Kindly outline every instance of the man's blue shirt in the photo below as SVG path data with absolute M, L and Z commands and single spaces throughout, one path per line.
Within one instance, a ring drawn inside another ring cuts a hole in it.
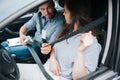
M 64 20 L 63 14 L 60 12 L 56 12 L 55 16 L 51 19 L 49 20 L 48 21 L 44 27 L 42 29 L 46 30 L 47 31 L 46 35 L 46 39 L 48 43 L 54 42 L 55 41 L 57 36 L 61 30 L 62 29 L 62 25 Z M 31 57 L 31 55 L 27 47 L 28 46 L 21 46 L 23 45 L 15 46 L 11 46 L 7 45 L 10 44 L 6 41 L 5 40 L 2 44 L 8 51 L 10 54 L 15 54 L 18 59 L 24 59 L 30 57 Z M 42 38 L 41 32 L 42 30 L 40 28 L 39 16 L 38 18 L 39 11 L 38 13 L 35 13 L 33 17 L 26 23 L 24 25 L 28 30 L 28 31 L 36 29 L 35 35 L 34 38 L 36 40 L 40 43 L 42 43 L 42 39 L 41 36 Z M 39 47 L 37 46 L 32 46 L 38 54 L 40 58 L 43 63 L 45 62 L 47 58 L 45 58 L 43 54 L 40 54 L 40 52 L 41 52 Z M 41 18 L 43 25 L 45 22 L 45 17 L 41 16 L 40 18 Z
M 61 12 L 56 12 L 55 16 L 51 19 L 47 21 L 46 25 L 44 26 L 43 27 L 42 29 L 46 30 L 46 39 L 48 42 L 49 43 L 54 42 L 55 41 L 58 34 L 61 30 L 62 29 L 62 25 L 64 20 L 63 13 Z M 41 16 L 43 15 L 39 16 L 38 17 L 39 13 L 39 12 L 35 14 L 34 15 L 26 24 L 25 22 L 24 26 L 29 30 L 32 30 L 36 28 L 36 30 L 34 38 L 36 40 L 40 43 L 42 43 L 42 37 L 41 32 L 42 34 L 41 30 L 42 31 L 40 27 L 41 25 L 40 26 L 40 21 L 38 20 L 42 20 L 42 22 L 43 26 L 45 22 L 45 17 Z M 40 16 L 41 19 L 39 19 Z

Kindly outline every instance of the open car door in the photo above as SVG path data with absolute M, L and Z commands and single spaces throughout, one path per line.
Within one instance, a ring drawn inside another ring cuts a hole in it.
M 79 80 L 109 80 L 120 79 L 119 74 L 120 76 L 120 64 L 119 66 L 120 62 L 120 32 L 119 15 L 120 15 L 119 12 L 120 3 L 119 0 L 107 0 L 108 6 L 107 19 L 107 35 L 105 45 L 103 46 L 104 50 L 102 51 L 103 53 L 100 64 L 97 70 L 89 74 L 88 75 L 78 79 Z M 15 80 L 19 80 L 20 76 L 18 68 L 17 69 L 16 64 L 10 55 L 6 54 L 8 52 L 2 47 L 0 47 L 0 74 L 1 72 L 0 76 L 0 80 L 11 80 L 9 79 Z M 10 74 L 9 73 L 13 73 L 14 72 L 16 72 L 14 76 L 14 74 Z M 50 77 L 47 79 L 52 80 Z M 5 25 L 5 23 L 7 23 L 6 21 L 3 25 Z M 49 76 L 43 75 L 47 77 Z M 3 27 L 0 28 L 0 29 L 3 28 Z M 4 76 L 2 75 L 3 73 L 4 75 Z M 2 25 L 0 25 L 1 27 Z M 8 67 L 9 65 L 9 69 Z M 7 73 L 8 73 L 8 74 L 5 74 Z M 9 77 L 8 76 L 8 75 L 9 74 Z M 37 2 L 36 3 L 37 5 Z M 15 21 L 15 18 L 14 19 Z M 39 63 L 38 64 L 39 66 Z M 6 71 L 7 70 L 9 71 Z M 45 73 L 46 75 L 46 72 Z

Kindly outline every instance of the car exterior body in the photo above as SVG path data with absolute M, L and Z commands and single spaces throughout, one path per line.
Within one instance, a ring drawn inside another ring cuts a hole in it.
M 115 80 L 120 79 L 120 42 L 120 15 L 119 11 L 120 5 L 120 1 L 118 0 L 90 0 L 93 4 L 92 8 L 94 8 L 92 14 L 93 19 L 95 20 L 102 16 L 104 16 L 106 17 L 106 21 L 100 25 L 102 27 L 97 27 L 100 32 L 101 32 L 101 36 L 99 41 L 102 45 L 102 51 L 100 57 L 100 63 L 97 70 L 91 73 L 84 77 L 77 79 L 80 80 Z M 48 1 L 49 0 L 13 0 L 9 2 L 6 0 L 1 0 L 0 7 L 1 5 L 0 13 L 1 17 L 0 18 L 0 43 L 8 39 L 17 37 L 19 36 L 18 34 L 20 27 L 32 17 L 37 10 L 36 9 L 38 6 Z M 62 9 L 63 8 L 57 5 L 56 7 L 60 12 Z M 27 65 L 28 61 L 30 64 L 29 60 L 27 61 L 22 61 L 22 63 L 26 63 Z M 34 31 L 29 33 L 27 33 L 33 36 Z M 6 4 L 5 8 L 4 5 L 4 4 Z M 54 0 L 56 1 L 58 0 Z

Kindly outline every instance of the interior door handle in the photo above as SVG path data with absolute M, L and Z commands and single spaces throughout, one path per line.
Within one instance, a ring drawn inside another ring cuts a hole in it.
M 0 33 L 3 33 L 3 30 L 0 30 Z

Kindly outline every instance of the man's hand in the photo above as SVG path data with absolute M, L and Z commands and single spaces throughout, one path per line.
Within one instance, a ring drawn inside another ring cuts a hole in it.
M 24 41 L 26 40 L 29 40 L 29 37 L 25 35 L 20 35 L 20 41 L 24 47 L 25 46 L 28 44 Z
M 25 26 L 22 26 L 20 29 L 19 33 L 20 37 L 20 41 L 24 47 L 25 46 L 27 45 L 25 41 L 25 40 L 29 39 L 26 35 L 28 30 L 27 29 Z

